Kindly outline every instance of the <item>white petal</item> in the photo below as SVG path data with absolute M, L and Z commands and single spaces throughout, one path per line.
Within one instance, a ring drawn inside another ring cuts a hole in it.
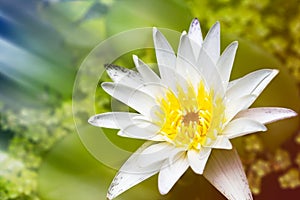
M 228 90 L 238 82 L 241 78 L 239 78 L 234 80 L 233 80 L 228 83 L 227 90 Z
M 273 79 L 279 72 L 279 70 L 275 69 L 273 69 L 269 75 L 261 81 L 261 83 L 256 87 L 252 93 L 253 94 L 257 96 L 259 96 L 261 93 L 265 88 Z
M 258 96 L 269 83 L 276 75 L 278 72 L 278 70 L 264 69 L 260 70 L 258 70 L 251 73 L 243 77 L 238 81 L 228 90 L 227 91 L 226 95 L 228 99 L 235 99 L 239 97 L 251 94 Z
M 245 118 L 254 120 L 259 122 L 263 124 L 266 124 L 274 122 L 280 120 L 292 117 L 297 116 L 297 113 L 294 111 L 290 109 L 277 107 L 261 107 L 259 108 L 253 108 L 242 111 L 240 113 L 239 112 L 235 118 Z
M 183 151 L 181 149 L 177 148 L 173 145 L 167 142 L 162 142 L 160 143 L 151 145 L 143 151 L 141 153 L 137 162 L 140 166 L 148 166 L 156 163 L 162 160 L 173 158 L 179 151 Z
M 223 83 L 224 88 L 228 88 L 227 87 L 230 77 L 231 72 L 235 57 L 236 51 L 238 46 L 238 42 L 236 41 L 234 42 L 232 42 L 224 51 L 219 59 L 217 63 L 217 67 L 220 73 Z
M 89 118 L 88 122 L 94 126 L 102 127 L 107 128 L 117 129 L 121 129 L 126 127 L 137 122 L 138 122 L 142 121 L 136 118 L 142 116 L 142 115 L 136 113 L 122 112 L 108 112 L 106 113 L 95 115 Z
M 218 22 L 216 22 L 209 31 L 206 36 L 203 42 L 203 48 L 206 49 L 206 50 L 208 54 L 211 58 L 214 63 L 216 64 L 220 56 L 220 23 Z
M 161 170 L 158 177 L 158 185 L 160 193 L 163 195 L 168 193 L 178 180 L 184 173 L 188 168 L 189 165 L 186 157 L 186 153 L 184 151 L 177 156 L 175 157 L 173 162 L 169 165 L 165 166 L 166 163 L 164 163 L 165 168 L 164 166 Z M 164 161 L 167 162 L 169 161 Z
M 143 122 L 145 123 L 140 122 L 129 126 L 124 129 L 119 131 L 118 134 L 119 136 L 133 138 L 140 139 L 151 140 L 151 138 L 153 138 L 157 135 L 161 128 L 154 124 L 149 122 Z
M 225 89 L 223 86 L 221 77 L 219 71 L 214 63 L 204 48 L 203 47 L 200 51 L 199 57 L 197 61 L 197 66 L 200 73 L 204 78 L 207 85 L 212 89 L 214 89 L 215 94 L 217 94 L 223 96 L 224 92 L 225 94 Z
M 156 109 L 157 105 L 157 104 L 153 97 L 137 89 L 131 88 L 124 85 L 106 82 L 103 82 L 101 86 L 106 92 L 115 98 L 119 100 L 127 105 L 131 107 L 140 113 L 146 116 L 150 117 L 152 114 L 153 109 Z
M 125 172 L 133 174 L 139 174 L 150 173 L 159 171 L 162 167 L 168 155 L 168 153 L 165 153 L 164 156 L 159 156 L 153 160 L 153 161 L 149 159 L 148 160 L 144 159 L 150 154 L 146 153 L 145 155 L 144 151 L 149 148 L 150 148 L 154 145 L 159 144 L 164 142 L 162 142 L 158 143 L 150 141 L 146 141 L 134 154 L 132 154 L 129 158 L 123 165 L 119 171 Z M 151 161 L 147 164 L 145 163 L 141 163 L 141 161 Z
M 112 199 L 116 198 L 116 197 L 132 187 L 149 178 L 159 172 L 157 171 L 149 173 L 141 173 L 137 174 L 124 172 L 120 171 L 121 172 L 118 172 L 111 184 L 108 191 L 107 195 L 107 199 L 111 200 Z
M 153 137 L 148 139 L 148 140 L 155 141 L 166 141 L 166 136 L 160 135 L 162 134 L 157 134 L 157 135 Z
M 191 43 L 194 55 L 197 60 L 202 44 L 203 40 L 200 24 L 200 23 L 196 17 L 191 23 L 190 26 L 188 33 L 188 37 L 191 39 Z
M 203 174 L 206 179 L 224 195 L 227 199 L 232 200 L 253 200 L 252 196 L 242 164 L 237 153 L 235 149 L 231 150 L 214 150 L 211 155 Z
M 149 178 L 159 172 L 157 171 L 156 171 L 149 173 L 137 173 L 139 174 L 130 173 L 119 171 L 113 180 L 110 186 L 107 194 L 107 198 L 110 200 L 113 199 L 122 193 L 141 182 Z
M 258 97 L 254 95 L 247 95 L 234 99 L 230 99 L 227 101 L 225 101 L 225 114 L 226 122 L 223 124 L 225 124 L 232 120 L 232 118 L 234 118 L 236 114 L 243 110 L 248 109 L 255 100 Z
M 206 165 L 206 164 L 211 152 L 211 148 L 202 147 L 200 151 L 198 150 L 189 150 L 187 154 L 188 156 L 188 158 L 189 164 L 194 172 L 198 174 L 203 174 L 204 169 Z
M 154 99 L 159 99 L 165 96 L 166 92 L 168 91 L 168 87 L 167 86 L 160 83 L 150 82 L 146 82 L 148 83 L 145 83 L 136 88 L 135 89 L 146 94 L 150 96 Z
M 191 53 L 192 49 L 193 51 L 190 40 L 187 34 L 182 34 L 180 40 L 180 42 L 178 48 L 177 56 L 177 60 L 176 63 L 178 61 L 178 57 L 179 57 L 186 62 L 191 64 L 194 68 L 196 65 L 196 61 L 195 56 Z
M 125 68 L 115 65 L 112 64 L 108 64 L 104 66 L 106 69 L 108 74 L 113 81 L 117 83 L 125 84 L 128 86 L 132 87 L 136 87 L 144 82 L 141 76 L 138 72 Z
M 117 85 L 121 85 L 120 88 L 123 85 L 127 87 L 131 88 L 133 89 L 129 89 L 133 91 L 138 90 L 147 94 L 151 96 L 155 99 L 157 98 L 157 95 L 164 95 L 165 93 L 165 91 L 168 87 L 160 82 L 160 79 L 157 80 L 159 81 L 153 82 L 155 81 L 150 81 L 146 82 L 138 83 L 133 84 L 132 82 L 125 82 L 128 80 L 121 81 L 123 82 L 117 82 L 113 84 Z M 149 78 L 150 77 L 146 78 L 149 79 Z M 106 84 L 105 82 L 104 84 Z
M 223 149 L 232 149 L 232 145 L 228 138 L 225 136 L 217 136 L 216 140 L 214 141 L 213 142 L 211 145 L 209 145 L 210 148 Z
M 199 20 L 196 18 L 194 18 L 191 23 L 189 29 L 188 34 L 190 38 L 194 41 L 200 46 L 201 46 L 201 45 L 203 41 L 203 40 L 200 24 Z
M 241 136 L 251 133 L 262 131 L 266 131 L 267 129 L 263 124 L 258 122 L 254 120 L 243 118 L 237 118 L 239 119 L 235 119 L 228 123 L 228 124 L 221 133 L 230 139 Z
M 176 64 L 176 57 L 174 52 L 171 46 L 166 39 L 162 34 L 162 33 L 155 28 L 153 28 L 153 37 L 156 54 L 157 61 L 159 69 L 161 80 L 162 78 L 163 83 L 168 84 L 172 89 L 176 89 L 176 85 L 174 82 L 174 77 L 173 75 Z
M 133 59 L 137 69 L 140 74 L 145 82 L 153 82 L 160 83 L 160 79 L 156 73 L 152 71 L 153 70 L 135 55 L 133 55 Z
M 163 165 L 157 162 L 158 166 L 154 167 L 153 166 L 145 168 L 138 165 L 136 163 L 137 160 L 143 150 L 153 144 L 152 142 L 147 142 L 139 148 L 124 164 L 116 175 L 111 184 L 108 191 L 107 196 L 108 199 L 112 199 L 116 197 L 130 188 L 150 177 L 157 173 L 160 169 L 160 165 Z
M 203 80 L 203 76 L 202 78 L 200 72 L 197 68 L 197 65 L 195 57 L 191 52 L 193 50 L 189 39 L 188 36 L 183 34 L 181 36 L 178 50 L 176 64 L 177 80 L 183 79 L 187 80 L 184 82 L 188 83 L 192 83 L 197 92 L 197 89 L 200 81 Z

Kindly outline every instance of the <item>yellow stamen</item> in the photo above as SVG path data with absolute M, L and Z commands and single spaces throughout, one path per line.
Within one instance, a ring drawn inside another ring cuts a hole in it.
M 204 145 L 208 145 L 215 139 L 222 128 L 222 124 L 224 121 L 224 106 L 221 98 L 214 98 L 214 91 L 206 91 L 203 83 L 201 82 L 198 87 L 196 93 L 194 88 L 190 83 L 185 91 L 181 86 L 177 87 L 178 92 L 177 96 L 169 89 L 166 93 L 165 97 L 158 99 L 162 113 L 157 113 L 158 119 L 157 124 L 162 127 L 160 133 L 170 139 L 174 145 L 188 149 L 199 149 Z

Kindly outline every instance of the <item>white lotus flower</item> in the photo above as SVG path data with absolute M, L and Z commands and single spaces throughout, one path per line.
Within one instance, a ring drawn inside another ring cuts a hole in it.
M 96 126 L 116 129 L 120 129 L 118 135 L 125 137 L 149 140 L 133 154 L 121 168 L 112 182 L 107 195 L 107 199 L 112 199 L 128 189 L 153 175 L 158 173 L 158 186 L 161 194 L 166 194 L 189 167 L 197 174 L 201 174 L 229 199 L 242 200 L 250 200 L 252 197 L 242 165 L 237 153 L 232 147 L 230 139 L 256 132 L 268 130 L 264 124 L 295 116 L 295 112 L 289 109 L 283 108 L 268 107 L 247 109 L 276 75 L 279 71 L 271 69 L 264 69 L 256 71 L 236 80 L 229 82 L 230 75 L 238 43 L 233 41 L 220 56 L 220 26 L 218 22 L 211 28 L 203 41 L 199 20 L 193 19 L 188 33 L 184 32 L 181 36 L 177 56 L 163 35 L 154 27 L 153 36 L 160 77 L 136 56 L 132 56 L 138 72 L 112 65 L 106 65 L 107 71 L 114 83 L 106 82 L 102 84 L 103 89 L 109 94 L 137 111 L 139 113 L 117 112 L 103 113 L 90 118 L 89 123 Z

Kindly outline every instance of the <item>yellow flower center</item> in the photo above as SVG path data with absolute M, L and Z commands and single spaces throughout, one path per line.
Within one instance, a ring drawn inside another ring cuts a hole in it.
M 177 89 L 179 94 L 175 95 L 170 88 L 166 93 L 165 97 L 158 99 L 161 112 L 156 113 L 159 119 L 157 123 L 161 128 L 160 134 L 167 137 L 174 145 L 188 149 L 199 149 L 203 146 L 207 146 L 215 139 L 222 128 L 222 123 L 224 120 L 224 105 L 221 98 L 214 98 L 214 94 L 213 91 L 206 91 L 203 83 L 201 82 L 198 87 L 196 93 L 193 86 L 190 83 L 185 90 L 178 86 Z

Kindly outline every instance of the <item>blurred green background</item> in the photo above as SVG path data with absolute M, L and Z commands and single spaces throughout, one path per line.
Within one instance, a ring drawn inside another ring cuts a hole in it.
M 204 35 L 216 21 L 220 21 L 221 25 L 223 50 L 232 40 L 239 40 L 239 47 L 233 71 L 232 78 L 237 78 L 251 71 L 262 68 L 278 68 L 281 72 L 256 102 L 254 106 L 279 106 L 291 108 L 299 113 L 300 53 L 300 4 L 298 0 L 218 0 L 214 1 L 204 0 L 76 0 L 0 0 L 0 156 L 0 200 L 7 200 L 100 200 L 105 199 L 107 189 L 117 170 L 100 162 L 90 153 L 77 133 L 72 112 L 72 93 L 76 75 L 82 63 L 92 49 L 101 42 L 118 33 L 136 28 L 151 27 L 155 26 L 181 32 L 188 29 L 190 21 L 195 17 L 199 18 Z M 233 141 L 241 156 L 255 200 L 276 199 L 297 199 L 300 195 L 300 146 L 299 119 L 296 118 L 268 125 L 269 131 L 244 137 Z M 188 171 L 167 196 L 159 195 L 156 175 L 121 195 L 118 199 L 197 199 L 204 200 L 225 198 L 201 177 Z M 79 97 L 76 101 L 76 115 L 80 115 L 80 120 L 75 119 L 77 127 L 89 127 L 87 119 L 95 108 L 97 113 L 110 111 L 112 99 L 99 88 L 93 92 L 95 96 L 90 106 L 90 87 L 98 87 L 89 85 L 89 74 L 85 74 L 86 84 L 79 87 Z M 97 138 L 103 134 L 115 145 L 132 153 L 143 141 L 117 137 L 114 130 L 105 130 L 97 132 L 93 130 L 85 130 L 89 134 L 86 139 Z M 114 62 L 125 67 L 132 68 L 131 54 L 134 53 L 147 62 L 155 62 L 154 49 L 142 49 L 122 55 Z M 110 80 L 104 72 L 99 78 L 100 82 Z M 105 149 L 95 141 L 94 147 L 100 152 Z M 112 160 L 116 159 L 109 149 L 104 152 Z M 121 43 L 111 47 L 116 51 L 123 47 Z M 178 43 L 172 42 L 173 48 L 177 48 Z M 152 43 L 151 36 L 145 43 Z M 95 67 L 104 68 L 94 63 Z

